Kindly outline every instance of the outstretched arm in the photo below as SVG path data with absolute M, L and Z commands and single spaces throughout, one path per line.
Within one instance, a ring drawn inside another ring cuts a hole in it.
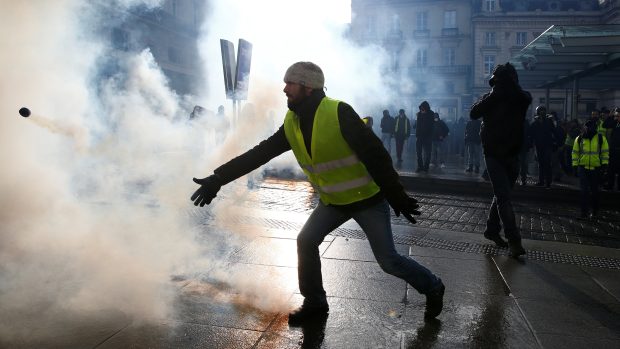
M 275 157 L 291 149 L 291 148 L 285 136 L 283 126 L 281 126 L 273 135 L 245 153 L 236 157 L 214 170 L 214 174 L 210 176 L 200 179 L 193 178 L 194 182 L 202 186 L 190 197 L 196 206 L 202 206 L 210 204 L 217 193 L 222 186 L 254 170 L 263 165 Z

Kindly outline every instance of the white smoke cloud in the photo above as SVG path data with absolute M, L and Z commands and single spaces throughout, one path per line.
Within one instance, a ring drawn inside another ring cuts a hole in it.
M 286 108 L 282 79 L 286 67 L 298 60 L 312 60 L 324 68 L 328 96 L 349 102 L 362 114 L 389 99 L 381 77 L 383 54 L 379 48 L 359 48 L 342 38 L 344 27 L 333 18 L 325 16 L 326 0 L 310 4 L 300 1 L 265 1 L 258 6 L 242 1 L 213 1 L 200 46 L 206 69 L 204 95 L 194 100 L 206 100 L 211 111 L 221 104 L 232 110 L 224 95 L 219 40 L 245 38 L 254 44 L 249 100 L 242 105 L 239 121 L 219 145 L 212 127 L 203 121 L 187 122 L 193 96 L 177 96 L 171 89 L 149 51 L 118 53 L 119 73 L 108 77 L 98 75 L 102 58 L 110 53 L 107 41 L 91 34 L 91 23 L 100 23 L 101 18 L 88 18 L 96 13 L 91 2 L 82 0 L 22 1 L 0 0 L 0 66 L 3 72 L 0 81 L 0 160 L 4 166 L 0 176 L 0 315 L 0 341 L 26 337 L 44 337 L 46 325 L 58 311 L 87 312 L 103 308 L 120 309 L 134 319 L 145 320 L 169 316 L 175 291 L 171 275 L 195 275 L 218 263 L 218 252 L 196 241 L 196 231 L 187 217 L 188 197 L 196 187 L 190 177 L 210 174 L 215 167 L 255 145 L 281 125 Z M 262 288 L 228 279 L 232 286 L 253 289 L 245 299 L 255 299 L 259 306 L 273 310 L 273 304 L 255 293 Z M 154 0 L 118 0 L 106 6 L 127 9 L 140 4 L 152 9 L 162 3 Z M 279 167 L 295 167 L 291 153 L 271 163 Z M 16 111 L 24 105 L 34 112 L 29 119 L 20 117 Z M 228 203 L 218 198 L 213 212 L 222 212 Z M 233 197 L 243 200 L 247 192 L 227 189 Z M 266 20 L 277 14 L 280 20 Z

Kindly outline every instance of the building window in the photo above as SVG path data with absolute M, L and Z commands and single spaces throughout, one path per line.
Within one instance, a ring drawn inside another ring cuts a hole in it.
M 417 94 L 422 94 L 426 93 L 427 89 L 427 83 L 425 82 L 418 82 L 416 83 L 417 87 Z
M 428 16 L 427 12 L 420 12 L 416 13 L 416 30 L 427 30 L 428 23 L 427 22 Z
M 445 89 L 446 93 L 453 94 L 455 91 L 455 86 L 454 82 L 450 81 L 446 81 L 445 84 Z
M 444 61 L 445 65 L 450 66 L 451 66 L 455 65 L 456 57 L 456 52 L 455 48 L 451 47 L 444 49 Z
M 444 14 L 444 28 L 457 28 L 456 23 L 456 12 L 455 10 L 451 10 L 449 11 L 445 11 Z
M 485 10 L 488 12 L 494 12 L 496 7 L 496 0 L 485 0 Z
M 367 34 L 375 34 L 376 26 L 376 17 L 374 16 L 370 16 L 368 17 L 367 26 Z
M 427 50 L 425 49 L 418 49 L 417 52 L 417 65 L 420 66 L 426 66 L 427 64 Z
M 400 31 L 400 19 L 398 15 L 393 15 L 392 17 L 391 26 L 391 30 L 392 32 L 396 32 Z
M 494 32 L 485 32 L 485 46 L 495 46 L 496 44 L 496 33 Z
M 495 66 L 495 56 L 493 55 L 485 55 L 484 58 L 484 72 L 485 76 L 490 76 L 492 73 Z
M 527 32 L 517 32 L 516 35 L 516 45 L 519 46 L 525 46 L 527 43 Z
M 177 15 L 178 7 L 178 2 L 177 0 L 173 0 L 172 3 L 172 15 L 175 16 Z

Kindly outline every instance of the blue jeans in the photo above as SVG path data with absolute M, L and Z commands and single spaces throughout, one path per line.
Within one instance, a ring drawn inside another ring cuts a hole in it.
M 323 287 L 319 246 L 327 234 L 352 218 L 360 225 L 367 237 L 374 255 L 380 267 L 386 272 L 404 280 L 420 293 L 425 294 L 439 287 L 441 280 L 424 267 L 409 257 L 397 254 L 393 240 L 390 218 L 390 210 L 387 201 L 383 201 L 371 207 L 353 212 L 348 212 L 333 206 L 327 206 L 320 202 L 303 227 L 297 238 L 298 268 L 298 276 L 300 292 L 305 298 L 304 302 L 313 305 L 326 305 L 326 293 Z
M 511 200 L 511 191 L 515 183 L 519 173 L 519 163 L 517 157 L 505 158 L 497 158 L 485 156 L 485 160 L 489 177 L 491 182 L 494 194 L 487 221 L 486 231 L 492 235 L 497 235 L 500 231 L 503 223 L 505 237 L 512 242 L 519 242 L 521 238 L 516 222 L 515 216 Z

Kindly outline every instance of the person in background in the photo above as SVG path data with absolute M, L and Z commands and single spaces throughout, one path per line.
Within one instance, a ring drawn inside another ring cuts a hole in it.
M 581 135 L 576 138 L 572 150 L 572 164 L 579 178 L 581 192 L 580 197 L 581 213 L 580 218 L 584 219 L 588 218 L 595 219 L 597 216 L 599 207 L 598 196 L 598 190 L 601 172 L 607 165 L 609 161 L 609 149 L 607 141 L 604 136 L 597 132 L 597 122 L 591 119 L 586 122 Z
M 304 299 L 300 308 L 290 313 L 288 319 L 290 326 L 299 326 L 315 320 L 324 321 L 329 311 L 326 292 L 323 286 L 319 246 L 328 234 L 350 219 L 354 219 L 364 231 L 380 267 L 386 272 L 402 279 L 426 297 L 425 319 L 433 319 L 442 312 L 445 287 L 440 278 L 408 256 L 401 255 L 396 251 L 393 239 L 390 216 L 390 205 L 397 216 L 401 214 L 412 223 L 417 223 L 413 215 L 420 215 L 418 202 L 406 193 L 392 164 L 392 160 L 379 139 L 363 122 L 351 106 L 346 103 L 327 97 L 324 92 L 324 76 L 320 67 L 312 62 L 296 62 L 288 68 L 283 78 L 285 85 L 283 91 L 287 97 L 288 110 L 283 124 L 274 134 L 251 149 L 215 169 L 213 175 L 193 181 L 200 186 L 191 197 L 195 205 L 203 206 L 211 203 L 222 186 L 256 169 L 282 153 L 292 150 L 298 162 L 319 195 L 320 200 L 297 236 L 298 274 L 299 290 Z
M 472 107 L 470 114 L 471 119 L 478 119 L 482 118 L 481 137 L 486 164 L 493 191 L 493 197 L 487 220 L 484 237 L 494 242 L 499 247 L 509 247 L 511 257 L 516 258 L 526 253 L 522 245 L 520 232 L 516 221 L 511 198 L 511 192 L 519 173 L 518 157 L 523 143 L 523 127 L 526 113 L 532 101 L 531 95 L 520 87 L 516 70 L 510 63 L 496 66 L 489 82 L 492 91 L 483 95 Z M 502 226 L 508 243 L 499 236 Z
M 471 119 L 467 122 L 465 129 L 465 133 L 464 138 L 467 158 L 467 162 L 468 166 L 464 172 L 471 173 L 472 171 L 479 174 L 480 168 L 481 144 L 480 133 L 481 121 L 478 119 L 475 120 Z
M 433 164 L 436 166 L 443 169 L 445 167 L 446 145 L 444 141 L 448 137 L 449 133 L 449 129 L 445 122 L 441 119 L 438 113 L 435 113 L 434 120 L 433 131 L 432 146 L 431 167 Z
M 389 154 L 391 154 L 391 147 L 392 139 L 394 136 L 394 118 L 390 116 L 388 109 L 383 110 L 383 115 L 380 122 L 380 126 L 382 134 L 381 140 Z
M 541 105 L 536 108 L 536 115 L 530 127 L 531 134 L 533 143 L 535 148 L 536 156 L 538 163 L 538 169 L 539 179 L 535 186 L 545 186 L 546 188 L 550 188 L 552 180 L 551 163 L 551 159 L 553 148 L 554 133 L 552 123 L 547 117 L 547 112 L 544 106 Z
M 431 110 L 430 104 L 426 101 L 423 101 L 419 106 L 419 111 L 416 115 L 416 146 L 417 164 L 418 166 L 416 170 L 417 173 L 424 172 L 428 172 L 430 163 L 434 122 L 435 112 Z
M 411 124 L 409 118 L 405 114 L 404 109 L 399 109 L 399 115 L 395 118 L 394 125 L 394 135 L 396 146 L 397 161 L 402 163 L 402 156 L 404 145 L 411 133 Z
M 523 145 L 521 148 L 519 155 L 519 173 L 521 181 L 521 185 L 524 186 L 527 184 L 527 177 L 529 173 L 530 150 L 533 144 L 532 141 L 529 121 L 525 117 L 523 125 Z
M 614 186 L 616 186 L 617 190 L 620 190 L 620 108 L 616 107 L 613 114 L 615 121 L 611 130 L 610 135 L 608 140 L 609 144 L 609 163 L 607 171 L 607 185 L 604 189 L 610 190 L 614 190 Z
M 553 132 L 551 154 L 551 170 L 553 181 L 560 182 L 562 176 L 563 170 L 561 166 L 561 158 L 566 137 L 566 134 L 564 130 L 561 126 L 557 118 L 557 114 L 555 112 L 551 112 L 547 117 L 552 127 Z

